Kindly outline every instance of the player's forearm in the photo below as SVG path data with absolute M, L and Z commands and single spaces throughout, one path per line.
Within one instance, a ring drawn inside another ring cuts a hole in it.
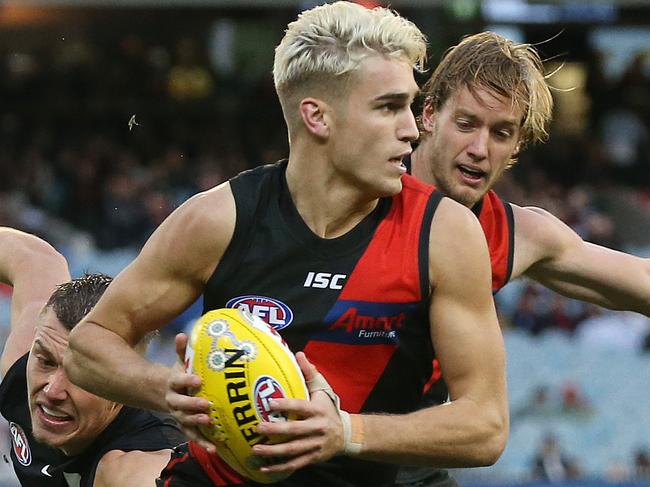
M 492 406 L 480 405 L 464 399 L 442 405 L 428 408 L 406 415 L 362 415 L 363 423 L 363 440 L 360 457 L 375 460 L 408 465 L 424 465 L 443 468 L 484 466 L 494 464 L 504 450 L 508 436 L 508 417 L 506 408 L 496 405 Z
M 608 249 L 602 249 L 602 258 L 598 261 L 594 258 L 589 266 L 584 266 L 577 269 L 559 270 L 544 268 L 531 270 L 525 274 L 549 288 L 569 298 L 585 301 L 613 310 L 621 310 L 634 311 L 650 317 L 650 259 L 643 259 L 615 252 Z
M 72 382 L 93 393 L 111 400 L 139 408 L 166 411 L 165 393 L 170 370 L 162 365 L 149 362 L 132 348 L 118 335 L 94 323 L 84 321 L 71 332 L 69 339 L 69 347 L 64 359 L 65 370 Z

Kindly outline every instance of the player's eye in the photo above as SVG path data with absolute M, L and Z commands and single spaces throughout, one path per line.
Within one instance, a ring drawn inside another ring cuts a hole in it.
M 56 367 L 57 365 L 54 361 L 50 359 L 43 356 L 38 356 L 36 357 L 38 365 L 43 368 L 49 368 Z
M 457 127 L 461 130 L 470 130 L 473 126 L 473 125 L 469 120 L 463 119 L 457 119 L 456 122 Z

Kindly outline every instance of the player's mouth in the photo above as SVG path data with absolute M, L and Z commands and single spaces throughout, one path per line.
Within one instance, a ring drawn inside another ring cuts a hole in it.
M 475 187 L 481 184 L 486 177 L 486 173 L 483 171 L 477 168 L 462 164 L 457 165 L 462 181 L 467 185 Z
M 403 159 L 408 156 L 411 152 L 412 151 L 408 151 L 408 152 L 403 153 L 398 156 L 390 158 L 389 160 L 393 165 L 397 167 L 401 174 L 405 174 L 407 171 L 407 169 L 404 163 L 403 164 Z
M 73 422 L 73 417 L 55 408 L 49 407 L 43 404 L 37 404 L 37 413 L 40 420 L 44 425 L 54 428 L 63 427 L 69 425 L 72 420 Z

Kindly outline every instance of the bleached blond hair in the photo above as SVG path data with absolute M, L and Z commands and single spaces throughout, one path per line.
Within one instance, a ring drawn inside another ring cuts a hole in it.
M 423 70 L 426 59 L 426 39 L 423 33 L 411 22 L 390 9 L 379 7 L 371 9 L 344 0 L 310 9 L 301 13 L 296 20 L 290 23 L 282 40 L 275 50 L 273 73 L 275 85 L 286 120 L 297 117 L 297 105 L 303 97 L 316 95 L 341 97 L 342 87 L 359 67 L 366 57 L 377 54 L 407 61 L 417 70 Z

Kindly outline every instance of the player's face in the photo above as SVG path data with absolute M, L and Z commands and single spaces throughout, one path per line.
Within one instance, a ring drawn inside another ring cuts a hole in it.
M 63 357 L 68 345 L 69 331 L 58 321 L 54 312 L 49 308 L 40 316 L 27 366 L 28 399 L 34 437 L 41 442 L 60 449 L 69 455 L 77 454 L 89 445 L 113 419 L 119 410 L 119 405 L 89 393 L 74 385 L 69 381 L 62 366 Z
M 423 113 L 423 126 L 429 134 L 425 139 L 422 148 L 433 175 L 433 181 L 443 192 L 466 206 L 471 207 L 480 200 L 483 196 L 497 181 L 518 149 L 522 111 L 512 103 L 510 98 L 503 97 L 489 90 L 478 88 L 474 94 L 465 86 L 448 99 L 440 110 L 436 110 L 427 104 Z
M 363 190 L 365 194 L 373 198 L 392 195 L 401 192 L 401 177 L 407 172 L 401 160 L 412 151 L 411 144 L 419 136 L 417 126 L 410 106 L 418 91 L 410 64 L 401 60 L 388 59 L 381 56 L 371 56 L 363 61 L 359 71 L 354 74 L 348 86 L 347 93 L 342 95 L 341 102 L 335 102 L 331 128 L 332 151 L 331 156 L 335 170 L 342 179 Z

